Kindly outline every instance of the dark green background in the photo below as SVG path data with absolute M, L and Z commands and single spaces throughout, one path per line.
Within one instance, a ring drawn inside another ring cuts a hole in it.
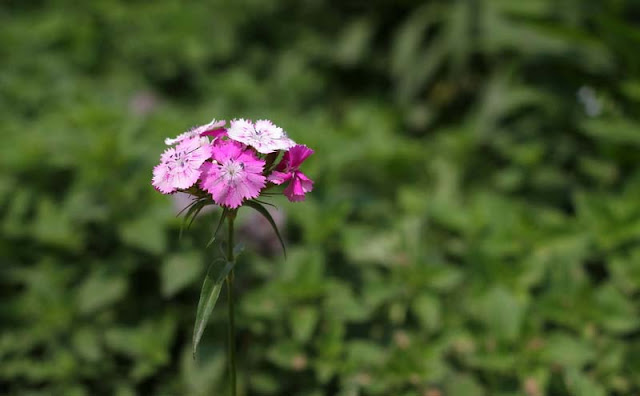
M 238 238 L 249 246 L 237 266 L 239 383 L 241 395 L 388 395 L 393 396 L 484 395 L 636 395 L 640 387 L 640 3 L 631 0 L 283 1 L 246 0 L 232 1 L 3 0 L 0 5 L 0 389 L 2 395 L 222 395 L 225 391 L 225 298 L 221 298 L 206 331 L 197 361 L 192 360 L 190 340 L 200 284 L 218 248 L 204 249 L 215 221 L 214 213 L 202 216 L 180 241 L 173 197 L 159 195 L 150 185 L 151 171 L 164 147 L 162 140 L 213 118 L 269 118 L 316 151 L 303 168 L 317 186 L 304 204 L 277 199 L 290 254 L 285 262 L 265 225 L 245 212 Z

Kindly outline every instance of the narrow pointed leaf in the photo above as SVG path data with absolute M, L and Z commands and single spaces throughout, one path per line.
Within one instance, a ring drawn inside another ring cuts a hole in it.
M 182 235 L 185 228 L 185 224 L 188 222 L 187 230 L 191 225 L 193 221 L 198 214 L 207 203 L 207 200 L 199 200 L 192 205 L 187 212 L 181 225 L 179 236 L 180 240 L 182 237 Z M 192 217 L 190 222 L 189 219 L 190 217 Z
M 277 208 L 274 204 L 260 200 L 256 199 L 252 200 L 259 203 L 260 203 L 260 204 L 269 206 L 275 208 Z
M 195 359 L 198 344 L 205 329 L 209 318 L 215 305 L 222 287 L 223 282 L 226 277 L 235 264 L 235 262 L 226 262 L 226 264 L 216 278 L 213 274 L 215 264 L 219 261 L 224 261 L 220 259 L 214 262 L 209 268 L 202 287 L 197 309 L 196 318 L 194 326 L 193 339 L 193 355 Z
M 226 217 L 228 210 L 224 207 L 220 217 L 217 225 L 211 238 L 207 244 L 206 247 L 208 248 L 215 240 L 223 222 Z
M 199 202 L 199 199 L 193 199 L 189 204 L 179 211 L 176 215 L 176 217 L 180 216 L 182 213 L 189 209 L 194 205 Z
M 284 242 L 278 229 L 276 224 L 271 215 L 265 207 L 261 203 L 251 200 L 246 202 L 246 205 L 251 207 L 260 213 L 270 224 L 274 230 L 279 240 L 283 250 L 285 258 L 286 260 L 286 248 Z
M 186 206 L 181 210 L 180 210 L 176 216 L 180 216 L 183 212 L 187 211 L 187 212 L 180 226 L 179 237 L 181 240 L 186 220 L 191 214 L 194 209 L 194 207 L 201 201 L 197 200 L 194 200 Z
M 188 225 L 187 228 L 188 229 L 190 228 L 193 222 L 203 208 L 209 204 L 206 201 L 198 207 L 195 212 L 192 216 L 191 220 L 190 220 Z

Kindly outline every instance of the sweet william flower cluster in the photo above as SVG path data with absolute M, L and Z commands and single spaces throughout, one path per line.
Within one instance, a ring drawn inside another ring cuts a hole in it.
M 169 147 L 161 154 L 160 163 L 153 170 L 152 184 L 160 193 L 169 194 L 179 191 L 191 194 L 194 200 L 187 206 L 185 219 L 193 221 L 203 207 L 217 204 L 223 208 L 217 226 L 209 243 L 213 243 L 222 224 L 226 221 L 228 228 L 225 256 L 210 265 L 203 283 L 197 309 L 192 342 L 194 355 L 224 282 L 226 286 L 229 317 L 228 326 L 229 387 L 231 396 L 236 396 L 235 340 L 233 284 L 237 254 L 241 249 L 241 244 L 234 246 L 234 221 L 239 207 L 246 206 L 255 209 L 270 222 L 284 250 L 285 245 L 275 222 L 259 197 L 269 194 L 266 190 L 277 185 L 285 185 L 284 194 L 291 202 L 305 200 L 305 194 L 313 190 L 313 181 L 300 170 L 301 165 L 314 152 L 310 148 L 294 143 L 282 129 L 268 120 L 259 120 L 254 123 L 244 119 L 234 119 L 227 128 L 226 121 L 214 121 L 191 129 L 173 138 L 168 138 L 164 141 Z M 222 260 L 222 266 L 215 265 Z
M 214 119 L 208 124 L 196 127 L 172 139 L 168 138 L 164 142 L 169 146 L 161 156 L 160 164 L 153 169 L 152 185 L 162 194 L 171 194 L 177 191 L 187 192 L 199 198 L 211 198 L 215 203 L 228 209 L 235 209 L 241 206 L 245 201 L 257 198 L 267 189 L 275 185 L 287 184 L 283 192 L 290 201 L 301 201 L 313 188 L 313 181 L 300 171 L 300 165 L 314 152 L 310 148 L 295 143 L 282 129 L 268 120 L 259 120 L 254 123 L 244 119 L 234 119 L 227 128 L 226 121 L 218 121 Z

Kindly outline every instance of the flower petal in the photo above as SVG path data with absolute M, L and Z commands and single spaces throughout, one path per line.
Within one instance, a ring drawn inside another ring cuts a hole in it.
M 236 208 L 241 205 L 244 200 L 257 197 L 266 183 L 266 178 L 262 173 L 264 169 L 265 161 L 257 158 L 252 150 L 245 150 L 243 145 L 235 141 L 224 141 L 220 140 L 211 145 L 215 162 L 205 164 L 202 168 L 201 188 L 210 193 L 213 199 L 217 204 L 231 208 Z
M 279 185 L 291 179 L 291 178 L 293 174 L 291 173 L 286 173 L 275 171 L 274 171 L 268 176 L 267 180 L 277 185 Z

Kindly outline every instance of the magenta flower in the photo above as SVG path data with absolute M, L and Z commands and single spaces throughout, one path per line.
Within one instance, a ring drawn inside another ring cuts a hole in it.
M 260 153 L 265 154 L 280 150 L 287 150 L 296 145 L 296 143 L 288 137 L 282 128 L 278 127 L 268 120 L 259 120 L 254 124 L 250 121 L 243 119 L 234 119 L 227 131 L 228 135 L 231 139 L 253 147 Z
M 200 168 L 205 161 L 211 157 L 211 146 L 202 141 L 200 137 L 192 137 L 182 140 L 176 147 L 168 148 L 161 156 L 161 163 L 153 168 L 153 173 L 152 184 L 156 189 L 164 194 L 169 194 L 175 192 L 176 190 L 188 188 L 195 184 L 200 176 L 201 172 Z
M 262 173 L 264 169 L 265 161 L 258 159 L 250 149 L 237 142 L 219 140 L 210 147 L 212 147 L 213 163 L 207 162 L 202 167 L 203 172 L 200 187 L 211 194 L 213 199 L 216 203 L 233 209 L 239 207 L 244 199 L 256 198 L 266 183 L 266 179 Z
M 223 135 L 225 132 L 224 125 L 227 124 L 225 120 L 216 121 L 215 117 L 210 123 L 192 128 L 173 139 L 169 138 L 165 138 L 165 145 L 173 145 L 181 142 L 187 139 L 197 136 L 212 136 L 217 137 Z
M 289 184 L 284 193 L 290 201 L 301 201 L 305 199 L 305 194 L 313 190 L 313 181 L 299 170 L 300 165 L 315 151 L 304 145 L 296 145 L 284 154 L 283 158 L 274 171 L 269 175 L 268 180 L 273 183 L 279 185 L 289 180 Z

